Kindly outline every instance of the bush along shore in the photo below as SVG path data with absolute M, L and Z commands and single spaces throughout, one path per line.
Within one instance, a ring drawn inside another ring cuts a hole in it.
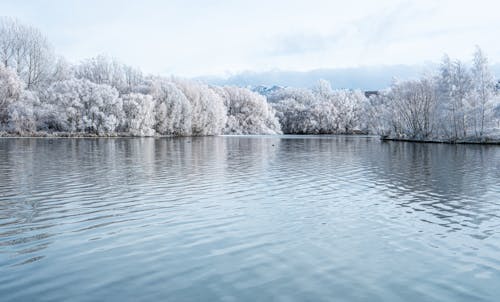
M 477 48 L 470 65 L 444 56 L 439 69 L 411 81 L 396 81 L 387 89 L 370 93 L 349 89 L 333 89 L 328 81 L 322 80 L 313 88 L 277 87 L 265 90 L 227 86 L 215 86 L 181 78 L 145 75 L 139 69 L 128 66 L 114 59 L 103 56 L 94 57 L 72 65 L 62 57 L 56 55 L 47 39 L 38 29 L 21 24 L 14 19 L 3 17 L 0 22 L 0 136 L 61 137 L 186 136 L 199 136 L 229 134 L 243 135 L 250 134 L 378 134 L 384 140 L 454 143 L 497 143 L 500 139 L 500 99 L 495 79 L 490 71 L 487 59 L 481 49 Z

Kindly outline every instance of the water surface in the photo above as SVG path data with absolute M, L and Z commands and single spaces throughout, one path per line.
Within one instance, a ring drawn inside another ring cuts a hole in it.
M 0 139 L 0 301 L 387 301 L 498 301 L 500 294 L 500 147 L 381 142 L 373 137 L 316 136 L 236 137 L 109 139 Z

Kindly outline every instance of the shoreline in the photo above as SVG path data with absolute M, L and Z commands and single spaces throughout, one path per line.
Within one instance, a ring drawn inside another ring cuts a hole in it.
M 0 138 L 158 138 L 181 137 L 189 137 L 187 136 L 163 135 L 141 136 L 134 135 L 125 133 L 105 134 L 101 135 L 89 133 L 68 133 L 64 132 L 46 133 L 47 132 L 23 134 L 15 133 L 0 132 Z M 195 136 L 188 136 L 191 137 L 197 137 Z
M 0 132 L 0 138 L 166 138 L 189 137 L 205 137 L 228 136 L 271 136 L 313 136 L 319 137 L 336 136 L 363 136 L 378 137 L 378 135 L 372 135 L 365 133 L 360 133 L 316 134 L 293 134 L 289 133 L 273 134 L 228 134 L 206 135 L 162 135 L 158 134 L 145 136 L 137 135 L 133 135 L 128 133 L 98 134 L 77 132 L 79 133 L 59 132 L 47 132 L 21 133 Z
M 500 140 L 486 139 L 484 141 L 462 140 L 444 140 L 430 139 L 424 140 L 401 138 L 393 138 L 377 135 L 363 134 L 359 133 L 353 134 L 276 134 L 272 135 L 268 134 L 230 134 L 210 135 L 198 136 L 194 135 L 190 136 L 163 135 L 141 136 L 133 135 L 125 133 L 120 133 L 100 135 L 88 133 L 66 133 L 62 132 L 50 133 L 43 132 L 41 133 L 19 134 L 0 132 L 0 138 L 37 138 L 58 139 L 69 138 L 73 139 L 77 138 L 88 139 L 107 139 L 130 138 L 184 138 L 228 136 L 250 137 L 253 136 L 285 136 L 283 137 L 292 136 L 304 137 L 309 136 L 320 137 L 335 136 L 358 137 L 368 137 L 379 138 L 381 142 L 403 142 L 427 144 L 447 144 L 451 145 L 455 144 L 466 145 L 487 145 L 500 146 Z
M 409 142 L 413 143 L 434 144 L 447 144 L 454 145 L 452 144 L 471 145 L 500 145 L 500 140 L 497 140 L 487 139 L 484 141 L 461 140 L 434 140 L 430 139 L 426 140 L 411 139 L 401 138 L 391 138 L 380 136 L 380 140 L 383 142 L 387 142 L 391 141 L 398 142 Z

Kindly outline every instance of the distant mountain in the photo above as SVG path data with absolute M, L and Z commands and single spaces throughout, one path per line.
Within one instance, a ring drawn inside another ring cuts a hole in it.
M 365 67 L 313 70 L 304 72 L 275 70 L 264 72 L 252 72 L 248 71 L 232 75 L 228 77 L 199 77 L 198 79 L 209 84 L 218 85 L 232 85 L 244 87 L 262 87 L 262 89 L 266 89 L 274 87 L 285 86 L 309 88 L 315 85 L 319 79 L 324 79 L 330 81 L 333 88 L 337 88 L 360 89 L 366 91 L 379 90 L 388 87 L 394 79 L 404 80 L 417 78 L 425 73 L 437 70 L 438 64 L 429 63 L 421 66 L 413 65 L 397 65 L 387 66 Z M 500 76 L 500 64 L 494 64 L 491 69 L 498 79 Z M 259 91 L 259 93 L 266 95 L 267 91 Z
M 365 67 L 334 69 L 320 69 L 303 72 L 297 71 L 288 71 L 276 70 L 264 72 L 252 72 L 248 71 L 226 77 L 202 77 L 198 79 L 210 84 L 217 85 L 233 85 L 245 87 L 256 87 L 260 86 L 264 87 L 283 86 L 299 87 L 308 88 L 313 86 L 321 79 L 327 80 L 331 82 L 333 88 L 343 88 L 367 90 L 378 90 L 389 86 L 394 78 L 403 79 L 418 78 L 425 70 L 420 66 L 393 65 L 395 66 Z
M 261 85 L 257 86 L 246 86 L 253 91 L 265 96 L 268 96 L 275 92 L 285 88 L 284 86 L 276 86 L 278 85 L 268 86 Z

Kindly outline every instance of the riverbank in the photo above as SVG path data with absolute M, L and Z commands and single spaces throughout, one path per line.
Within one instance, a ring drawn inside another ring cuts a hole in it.
M 421 140 L 417 139 L 397 138 L 393 138 L 381 136 L 381 141 L 385 141 L 406 142 L 419 143 L 442 144 L 461 144 L 484 145 L 500 145 L 500 139 L 493 139 L 489 138 L 475 139 L 453 140 L 445 140 L 431 139 Z
M 121 133 L 101 134 L 77 132 L 73 133 L 63 132 L 44 132 L 22 133 L 18 133 L 0 132 L 0 138 L 134 138 L 147 137 L 158 138 L 181 137 L 187 137 L 185 136 L 163 135 L 156 134 L 149 136 L 143 136 L 133 135 L 129 133 Z M 500 145 L 500 139 L 487 138 L 479 139 L 451 140 L 428 139 L 424 140 L 401 138 L 395 138 L 383 136 L 379 136 L 381 141 L 388 142 L 388 141 L 433 144 L 458 144 L 481 145 Z M 340 134 L 283 134 L 281 135 L 311 136 L 329 136 L 333 135 L 348 136 L 365 136 L 369 134 L 358 132 L 360 133 Z M 259 136 L 263 134 L 247 134 L 245 135 L 235 135 L 238 136 Z M 188 136 L 192 138 L 197 136 Z
M 171 135 L 161 135 L 143 136 L 133 135 L 129 133 L 121 133 L 101 134 L 78 132 L 71 133 L 65 132 L 38 132 L 22 133 L 18 133 L 0 132 L 0 138 L 120 138 L 154 137 L 174 137 Z
M 0 131 L 0 138 L 4 137 L 7 138 L 127 138 L 150 137 L 156 138 L 169 137 L 188 137 L 211 136 L 227 136 L 225 135 L 234 136 L 248 136 L 273 135 L 271 134 L 261 134 L 257 133 L 253 134 L 231 134 L 209 135 L 163 135 L 157 134 L 145 136 L 143 135 L 135 135 L 125 132 L 121 132 L 104 134 L 100 134 L 80 132 L 46 132 L 42 131 L 38 132 L 10 132 Z M 326 133 L 322 134 L 308 133 L 292 133 L 276 134 L 278 135 L 315 136 L 329 136 L 333 135 L 350 136 L 365 136 L 370 134 L 365 131 L 354 131 L 349 133 Z

